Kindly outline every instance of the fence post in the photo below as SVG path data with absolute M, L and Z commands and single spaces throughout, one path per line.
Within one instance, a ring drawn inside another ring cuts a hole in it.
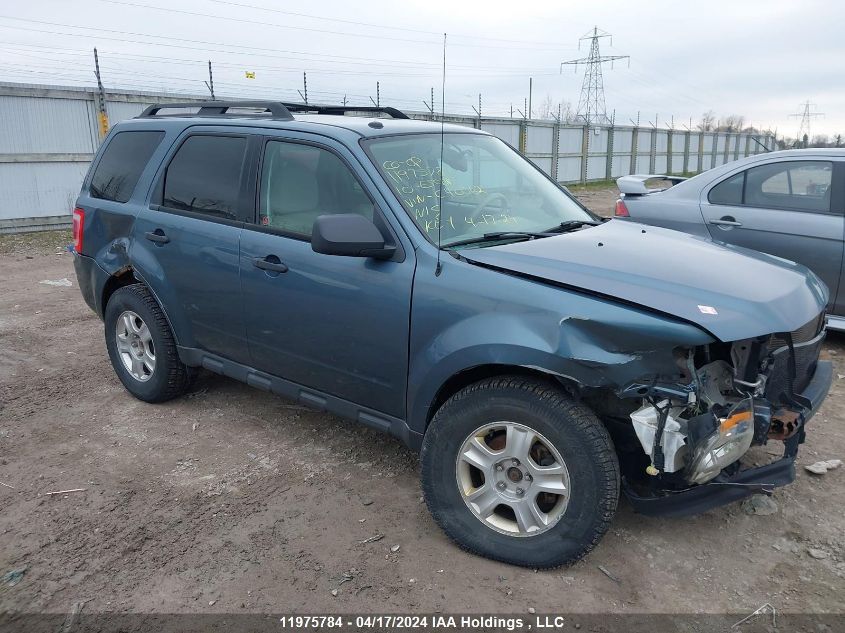
M 667 133 L 667 158 L 666 173 L 671 175 L 673 172 L 673 131 L 670 127 L 670 129 Z
M 584 184 L 587 182 L 587 169 L 589 145 L 589 133 L 590 129 L 589 124 L 585 124 L 582 128 L 581 177 L 581 183 Z
M 718 151 L 718 140 L 719 134 L 718 132 L 714 132 L 712 140 L 711 157 L 711 169 L 716 166 L 716 158 Z
M 698 146 L 697 157 L 698 155 L 697 173 L 701 173 L 703 169 L 704 143 L 705 133 L 702 129 L 698 133 Z
M 655 171 L 656 155 L 656 147 L 657 129 L 653 125 L 651 132 L 650 152 L 649 163 L 649 173 L 653 175 Z
M 630 162 L 630 167 L 629 174 L 636 174 L 637 166 L 638 138 L 639 129 L 636 125 L 632 129 L 632 144 L 631 146 L 632 150 Z
M 728 131 L 726 134 L 725 140 L 724 159 L 725 163 L 729 162 L 730 150 L 730 145 L 731 135 Z
M 691 131 L 687 130 L 685 133 L 684 147 L 683 168 L 683 175 L 689 173 L 689 160 L 691 137 Z
M 612 170 L 614 146 L 615 124 L 612 124 L 608 129 L 607 152 L 606 157 L 606 162 L 605 179 L 609 181 L 612 179 Z
M 561 126 L 560 119 L 557 119 L 553 127 L 551 163 L 550 175 L 555 182 L 558 182 L 559 143 Z
M 527 139 L 526 141 L 527 133 L 527 122 L 524 118 L 519 125 L 519 138 L 518 149 L 521 154 L 525 155 L 526 151 Z

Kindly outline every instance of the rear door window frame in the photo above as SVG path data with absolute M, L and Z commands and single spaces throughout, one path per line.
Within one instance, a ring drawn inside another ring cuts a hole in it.
M 161 167 L 155 177 L 155 185 L 151 196 L 150 209 L 164 213 L 233 226 L 241 227 L 253 220 L 255 213 L 252 184 L 256 161 L 255 151 L 258 135 L 243 131 L 193 130 L 187 127 L 179 137 L 161 163 Z M 199 136 L 226 137 L 243 138 L 246 142 L 242 169 L 240 176 L 237 197 L 237 212 L 235 218 L 228 218 L 196 211 L 177 209 L 163 205 L 164 188 L 167 172 L 173 160 L 187 140 Z
M 814 156 L 803 158 L 791 157 L 769 162 L 761 162 L 748 166 L 741 170 L 732 172 L 710 185 L 706 191 L 706 202 L 712 206 L 739 207 L 754 209 L 768 209 L 774 211 L 781 211 L 828 215 L 843 215 L 845 211 L 845 172 L 845 163 L 829 156 Z M 746 203 L 747 174 L 751 169 L 784 163 L 829 163 L 831 167 L 831 194 L 828 208 L 819 210 L 787 206 L 782 206 L 751 204 Z M 733 178 L 742 173 L 743 179 L 741 201 L 736 203 L 713 202 L 710 198 L 711 192 L 723 183 Z

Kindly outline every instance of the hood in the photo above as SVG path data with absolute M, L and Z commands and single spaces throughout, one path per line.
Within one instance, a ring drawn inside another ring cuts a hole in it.
M 463 249 L 460 254 L 469 261 L 632 303 L 694 323 L 723 341 L 735 341 L 771 333 L 796 330 L 818 315 L 827 304 L 828 292 L 823 283 L 805 267 L 780 258 L 736 247 L 717 244 L 680 232 L 628 222 L 612 220 L 602 225 L 552 237 L 485 248 Z

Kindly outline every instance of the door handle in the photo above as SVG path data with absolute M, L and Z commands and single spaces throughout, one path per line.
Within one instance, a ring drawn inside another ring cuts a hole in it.
M 272 272 L 283 273 L 288 271 L 288 267 L 283 263 L 275 255 L 269 255 L 264 258 L 253 258 L 253 265 L 257 268 Z
M 158 244 L 165 244 L 169 242 L 170 238 L 165 235 L 161 229 L 157 229 L 153 232 L 146 232 L 145 235 L 146 239 Z
M 741 227 L 742 223 L 736 220 L 731 216 L 726 216 L 716 220 L 712 220 L 708 223 L 718 226 L 733 227 Z

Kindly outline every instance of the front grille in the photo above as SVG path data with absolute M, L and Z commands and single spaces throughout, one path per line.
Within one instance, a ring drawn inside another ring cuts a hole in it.
M 801 393 L 808 385 L 814 374 L 824 337 L 823 331 L 825 316 L 822 312 L 820 315 L 791 333 L 795 355 L 795 364 L 796 374 L 793 388 L 795 393 Z M 769 352 L 772 356 L 774 361 L 768 375 L 765 393 L 766 397 L 775 404 L 783 401 L 783 395 L 788 393 L 789 369 L 789 361 L 790 351 L 785 337 L 780 334 L 774 334 L 769 345 Z
M 809 341 L 813 339 L 822 331 L 825 321 L 825 312 L 822 313 L 801 327 L 792 332 L 792 340 L 795 345 Z M 774 334 L 769 345 L 769 351 L 773 352 L 782 347 L 787 345 L 786 339 L 780 334 Z

